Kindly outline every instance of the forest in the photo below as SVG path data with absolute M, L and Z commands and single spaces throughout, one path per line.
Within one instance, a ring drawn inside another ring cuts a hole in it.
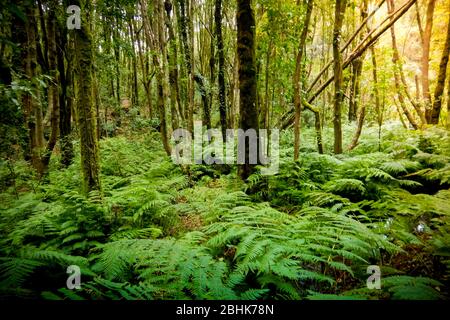
M 0 300 L 322 300 L 449 300 L 450 287 L 450 0 L 0 0 Z

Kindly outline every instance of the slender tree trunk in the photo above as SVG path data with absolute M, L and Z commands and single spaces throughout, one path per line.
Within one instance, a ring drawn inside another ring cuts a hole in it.
M 358 122 L 357 129 L 354 136 L 352 141 L 348 149 L 350 151 L 354 149 L 358 144 L 359 139 L 362 132 L 362 130 L 366 113 L 366 107 L 364 104 L 361 106 L 360 113 L 358 118 Z
M 156 18 L 152 20 L 153 24 L 151 26 L 148 17 L 147 4 L 146 0 L 141 0 L 141 5 L 144 27 L 146 34 L 146 38 L 149 42 L 149 46 L 154 53 L 152 56 L 156 73 L 157 95 L 157 106 L 160 123 L 160 132 L 164 149 L 169 156 L 171 153 L 170 145 L 168 139 L 168 133 L 166 119 L 165 101 L 164 74 L 163 58 L 165 53 L 164 46 L 164 37 L 162 23 L 163 15 L 162 0 L 153 0 L 153 16 Z
M 401 78 L 401 65 L 399 53 L 397 47 L 395 28 L 393 24 L 391 27 L 391 33 L 393 52 L 394 75 L 395 85 L 397 91 L 397 95 L 400 105 L 400 106 L 412 127 L 416 130 L 419 128 L 412 114 L 407 107 L 405 101 L 403 94 L 404 92 L 402 85 Z M 395 9 L 393 0 L 388 0 L 388 13 L 394 13 Z
M 139 56 L 140 65 L 142 73 L 142 84 L 143 84 L 146 96 L 148 114 L 149 118 L 153 118 L 153 102 L 151 90 L 151 83 L 152 77 L 149 76 L 148 63 L 148 59 L 143 57 L 143 50 L 139 32 L 137 36 L 137 41 Z M 143 23 L 144 36 L 149 33 L 147 24 Z M 149 43 L 150 39 L 146 39 L 147 43 Z M 131 22 L 135 23 L 135 19 Z M 136 29 L 135 25 L 133 29 Z M 142 10 L 142 14 L 144 14 Z
M 57 84 L 60 84 L 60 80 L 58 72 L 57 55 L 56 32 L 56 17 L 55 15 L 56 5 L 53 1 L 49 11 L 47 31 L 48 29 L 48 57 L 50 76 L 53 78 L 48 87 L 48 107 L 51 117 L 51 130 L 49 139 L 42 158 L 43 175 L 47 172 L 50 159 L 52 153 L 57 141 L 59 126 L 60 109 L 59 107 L 58 90 L 59 88 Z
M 350 99 L 349 114 L 349 120 L 353 122 L 356 118 L 356 114 L 358 110 L 358 106 L 360 102 L 360 80 L 362 72 L 364 61 L 364 54 L 360 59 L 356 60 L 357 62 L 354 69 L 355 75 L 352 84 L 352 94 Z M 366 114 L 366 104 L 362 104 L 359 114 L 357 125 L 357 129 L 355 133 L 351 143 L 348 149 L 350 151 L 354 149 L 358 144 L 359 139 L 363 129 L 364 121 Z M 368 6 L 367 0 L 365 0 L 361 9 L 361 18 L 363 22 L 366 19 Z M 370 35 L 370 30 L 371 29 L 367 28 L 369 33 Z M 363 38 L 363 33 L 360 37 Z M 373 54 L 373 47 L 371 49 Z
M 113 30 L 113 46 L 115 61 L 115 69 L 116 91 L 116 95 L 118 106 L 118 108 L 121 108 L 121 102 L 120 75 L 121 77 L 120 68 L 120 59 L 119 38 L 118 31 L 120 27 L 119 26 L 118 17 L 116 17 L 115 20 L 115 26 Z M 120 112 L 119 114 L 119 125 L 120 123 Z
M 25 94 L 23 99 L 29 135 L 31 162 L 33 167 L 35 168 L 39 175 L 42 175 L 43 169 L 41 158 L 41 154 L 43 146 L 42 111 L 39 102 L 36 98 L 39 94 L 38 90 L 33 86 L 34 95 L 29 94 Z M 31 7 L 27 7 L 26 10 L 27 18 L 26 27 L 27 41 L 25 47 L 27 51 L 24 69 L 27 76 L 30 81 L 37 75 L 37 50 L 36 46 L 37 40 L 37 36 L 35 27 L 36 15 L 35 9 Z
M 209 15 L 210 44 L 210 48 L 209 53 L 210 51 L 209 64 L 209 72 L 211 88 L 215 84 L 216 78 L 216 35 L 214 27 L 215 15 L 215 4 L 211 3 Z M 213 111 L 213 101 L 214 97 L 213 94 L 214 90 L 210 89 L 209 92 L 209 109 Z
M 268 49 L 266 55 L 265 78 L 265 92 L 263 108 L 261 111 L 262 116 L 260 120 L 260 126 L 263 128 L 268 128 L 269 118 L 268 120 L 269 113 L 270 87 L 269 89 L 270 79 L 270 68 L 273 49 L 273 39 L 271 38 L 270 37 Z
M 179 86 L 179 80 L 177 62 L 178 57 L 178 53 L 175 35 L 172 24 L 171 20 L 172 4 L 169 0 L 164 1 L 165 13 L 165 23 L 168 30 L 169 38 L 168 40 L 169 44 L 169 51 L 168 55 L 169 67 L 169 73 L 170 95 L 172 115 L 172 126 L 174 130 L 179 129 L 179 122 L 182 118 L 182 111 L 180 95 Z
M 237 36 L 237 49 L 239 65 L 239 77 L 240 99 L 239 109 L 240 111 L 240 129 L 246 131 L 253 128 L 258 136 L 258 113 L 256 104 L 257 100 L 257 86 L 255 52 L 255 19 L 254 12 L 251 6 L 251 0 L 237 0 L 237 25 L 238 29 Z M 255 164 L 250 164 L 250 152 L 249 143 L 245 143 L 245 164 L 239 166 L 239 175 L 245 181 L 254 171 Z
M 431 120 L 431 106 L 432 102 L 429 81 L 429 69 L 430 51 L 431 37 L 433 22 L 433 17 L 436 1 L 437 0 L 428 0 L 425 28 L 423 34 L 422 52 L 421 65 L 421 74 L 423 98 L 425 106 L 426 112 L 426 118 L 429 123 Z
M 225 66 L 224 47 L 222 29 L 222 0 L 215 0 L 215 21 L 218 58 L 219 67 L 218 74 L 219 103 L 219 107 L 220 119 L 222 130 L 222 135 L 225 142 L 226 137 L 227 121 L 226 89 L 225 84 Z
M 60 143 L 61 153 L 61 165 L 66 168 L 72 163 L 73 155 L 73 148 L 70 136 L 71 132 L 71 106 L 70 102 L 72 99 L 72 95 L 70 91 L 72 74 L 71 60 L 69 57 L 72 55 L 65 55 L 68 47 L 67 36 L 67 29 L 61 28 L 57 28 L 56 32 L 58 45 L 57 48 L 57 60 L 60 83 L 59 106 L 60 111 L 59 118 Z M 67 57 L 67 67 L 65 64 L 65 57 Z
M 133 25 L 132 22 L 133 17 L 131 15 L 128 22 L 130 37 L 131 43 L 133 44 L 132 59 L 132 71 L 133 69 L 132 78 L 132 102 L 133 106 L 138 106 L 139 104 L 139 97 L 138 82 L 137 61 L 136 53 L 134 45 L 136 42 Z
M 307 6 L 306 14 L 303 23 L 303 28 L 301 33 L 299 46 L 296 59 L 296 67 L 293 79 L 294 79 L 294 106 L 295 110 L 294 131 L 294 160 L 297 161 L 299 157 L 300 141 L 301 122 L 302 102 L 302 84 L 304 73 L 304 65 L 303 61 L 304 57 L 306 41 L 313 7 L 313 0 L 307 0 L 309 1 L 302 3 Z
M 352 63 L 352 72 L 350 90 L 350 94 L 349 109 L 348 118 L 349 122 L 353 122 L 357 119 L 358 105 L 358 101 L 360 93 L 360 81 L 362 72 L 363 62 L 361 58 L 356 60 Z
M 375 97 L 375 107 L 377 118 L 378 129 L 379 137 L 378 135 L 379 141 L 378 140 L 379 147 L 379 151 L 381 151 L 381 133 L 383 122 L 383 110 L 381 106 L 379 87 L 378 81 L 377 62 L 375 50 L 375 46 L 372 46 L 370 50 L 371 50 L 372 73 L 373 79 L 373 93 Z
M 334 150 L 335 154 L 339 154 L 343 152 L 342 141 L 342 136 L 341 111 L 344 95 L 342 86 L 343 82 L 343 71 L 342 56 L 340 50 L 341 31 L 343 23 L 347 0 L 336 0 L 334 29 L 333 34 L 333 47 L 334 69 L 334 80 L 335 84 L 334 103 L 334 116 L 333 120 L 334 128 Z
M 450 76 L 448 77 L 447 86 L 447 128 L 450 129 Z
M 439 70 L 438 80 L 436 86 L 434 94 L 434 99 L 433 106 L 431 111 L 430 120 L 430 124 L 438 124 L 440 116 L 443 95 L 445 86 L 445 82 L 447 74 L 447 67 L 449 59 L 450 51 L 450 10 L 449 12 L 449 18 L 447 32 L 446 40 L 440 63 Z
M 188 20 L 189 36 L 189 47 L 191 51 L 190 56 L 191 58 L 190 65 L 189 92 L 189 107 L 188 128 L 189 132 L 193 132 L 194 115 L 195 103 L 195 53 L 194 30 L 194 13 L 193 9 L 195 0 L 186 0 L 189 1 L 189 7 L 187 11 L 188 17 L 187 22 Z
M 185 67 L 187 78 L 187 87 L 188 99 L 187 105 L 185 108 L 185 118 L 187 122 L 188 130 L 189 132 L 193 132 L 193 121 L 194 99 L 194 87 L 193 62 L 193 52 L 194 48 L 190 44 L 190 37 L 188 37 L 188 30 L 190 23 L 188 17 L 189 11 L 186 2 L 191 0 L 178 0 L 179 10 L 179 24 L 182 47 L 184 54 Z
M 80 137 L 81 162 L 84 184 L 84 191 L 88 193 L 95 190 L 101 190 L 99 160 L 99 149 L 96 130 L 96 115 L 93 108 L 92 86 L 93 84 L 92 76 L 93 62 L 92 41 L 88 24 L 82 22 L 80 30 L 73 30 L 75 38 L 75 46 L 76 66 L 75 73 L 77 76 L 78 101 L 77 99 L 77 119 Z M 84 18 L 86 18 L 89 11 L 84 2 L 81 6 L 81 13 L 85 13 Z M 79 6 L 80 1 L 75 1 Z M 88 19 L 83 21 L 89 21 Z
M 402 113 L 402 111 L 398 105 L 396 100 L 395 99 L 394 97 L 394 103 L 396 107 L 397 111 L 399 115 L 399 118 L 401 122 L 403 127 L 406 129 L 409 127 L 407 125 L 403 118 Z

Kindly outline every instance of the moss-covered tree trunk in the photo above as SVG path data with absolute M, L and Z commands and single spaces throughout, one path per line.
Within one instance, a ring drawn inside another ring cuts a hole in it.
M 434 99 L 430 117 L 430 124 L 438 124 L 439 122 L 440 115 L 442 104 L 442 100 L 445 86 L 445 82 L 447 74 L 447 67 L 449 59 L 450 51 L 450 11 L 449 14 L 449 18 L 447 32 L 446 40 L 443 51 L 440 63 L 439 70 L 438 80 L 436 86 L 434 94 Z
M 254 12 L 251 5 L 252 0 L 237 0 L 237 50 L 239 65 L 239 77 L 240 99 L 239 107 L 240 113 L 240 129 L 246 130 L 251 129 L 258 131 L 257 88 L 256 68 L 255 57 L 255 21 Z M 255 164 L 250 164 L 249 143 L 245 143 L 245 164 L 239 165 L 239 175 L 245 181 L 254 171 Z
M 295 110 L 294 127 L 294 161 L 298 160 L 299 156 L 300 142 L 301 120 L 302 104 L 302 87 L 301 83 L 303 79 L 302 78 L 304 75 L 304 63 L 303 61 L 304 57 L 306 40 L 308 32 L 313 6 L 313 1 L 309 0 L 306 4 L 307 7 L 306 14 L 303 24 L 303 28 L 301 33 L 299 46 L 296 59 L 296 67 L 293 79 L 294 79 L 293 87 L 294 89 L 294 106 Z
M 226 137 L 227 119 L 226 94 L 225 79 L 225 66 L 224 47 L 222 27 L 222 0 L 215 0 L 215 32 L 217 44 L 218 64 L 219 64 L 218 77 L 219 101 L 219 105 L 220 121 L 222 129 L 222 134 L 224 141 Z
M 179 83 L 179 75 L 177 63 L 178 57 L 178 51 L 175 34 L 171 20 L 172 12 L 173 7 L 171 1 L 165 0 L 164 4 L 165 12 L 165 16 L 164 20 L 168 31 L 169 51 L 168 57 L 169 67 L 169 73 L 170 95 L 172 115 L 172 126 L 174 130 L 178 129 L 179 125 L 179 120 L 183 120 L 183 115 L 180 96 Z
M 96 114 L 94 108 L 92 93 L 93 80 L 92 77 L 93 60 L 92 43 L 87 16 L 89 10 L 83 1 L 76 1 L 81 8 L 82 20 L 81 25 L 81 29 L 72 31 L 75 39 L 75 61 L 76 59 L 75 72 L 78 92 L 77 93 L 78 99 L 76 105 L 77 120 L 80 138 L 81 163 L 83 178 L 84 190 L 86 193 L 96 190 L 101 190 L 99 162 L 99 150 L 96 127 Z
M 42 158 L 43 174 L 47 172 L 51 156 L 52 153 L 57 141 L 59 130 L 59 119 L 60 115 L 59 97 L 60 79 L 58 70 L 57 55 L 57 43 L 56 34 L 57 24 L 55 11 L 57 3 L 54 1 L 50 1 L 50 9 L 48 15 L 47 33 L 48 51 L 48 58 L 49 72 L 52 79 L 48 87 L 48 112 L 50 113 L 51 129 L 50 136 Z
M 436 0 L 428 0 L 427 3 L 426 21 L 425 28 L 423 31 L 422 44 L 421 71 L 422 93 L 425 106 L 426 121 L 431 122 L 431 107 L 432 103 L 429 79 L 430 53 L 431 38 L 432 34 L 433 21 L 433 17 L 436 4 Z
M 26 40 L 23 44 L 23 70 L 25 73 L 26 77 L 31 83 L 33 94 L 28 93 L 24 94 L 23 99 L 24 111 L 29 137 L 29 153 L 31 157 L 32 166 L 35 168 L 39 175 L 43 175 L 44 168 L 41 155 L 42 155 L 44 143 L 43 130 L 43 122 L 42 109 L 39 100 L 40 93 L 34 81 L 33 81 L 37 75 L 38 68 L 37 55 L 37 47 L 38 39 L 36 23 L 36 9 L 28 4 L 25 9 L 26 17 L 25 27 L 26 33 Z
M 194 54 L 193 41 L 193 36 L 187 31 L 191 29 L 191 24 L 190 19 L 192 19 L 189 8 L 189 0 L 177 0 L 179 24 L 180 38 L 181 47 L 184 54 L 184 60 L 187 88 L 188 100 L 184 109 L 185 113 L 184 117 L 187 123 L 188 131 L 193 132 L 194 125 L 193 122 L 195 83 L 194 74 Z
M 342 112 L 341 110 L 344 96 L 343 87 L 343 70 L 342 55 L 340 51 L 341 35 L 341 31 L 343 23 L 347 0 L 337 0 L 335 6 L 335 18 L 333 34 L 333 47 L 334 69 L 334 82 L 335 86 L 334 101 L 334 116 L 333 120 L 334 128 L 334 152 L 339 155 L 343 150 L 342 143 Z
M 447 86 L 447 128 L 450 129 L 450 76 L 448 77 Z

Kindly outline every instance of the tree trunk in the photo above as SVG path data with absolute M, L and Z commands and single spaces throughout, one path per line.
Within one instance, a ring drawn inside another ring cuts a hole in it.
M 437 0 L 428 0 L 425 28 L 423 34 L 422 52 L 421 65 L 421 74 L 422 86 L 423 98 L 425 106 L 426 112 L 426 118 L 429 123 L 431 120 L 431 103 L 432 105 L 431 97 L 429 81 L 429 71 L 430 49 L 430 45 L 431 37 L 433 22 L 433 17 L 436 1 Z
M 84 191 L 88 193 L 95 190 L 101 190 L 99 162 L 99 149 L 96 131 L 96 116 L 93 109 L 92 94 L 92 76 L 93 62 L 92 42 L 89 27 L 86 23 L 81 23 L 81 30 L 74 30 L 75 38 L 75 44 L 76 68 L 75 73 L 77 76 L 78 101 L 77 99 L 77 119 L 80 137 L 81 162 L 84 184 Z M 86 13 L 85 19 L 89 11 L 86 5 L 81 5 L 82 13 Z M 80 1 L 75 1 L 78 5 Z M 89 21 L 88 19 L 83 21 Z
M 43 135 L 42 110 L 39 102 L 36 97 L 40 95 L 37 87 L 33 86 L 34 95 L 28 93 L 24 95 L 23 101 L 26 120 L 29 133 L 31 163 L 40 176 L 43 172 L 41 153 L 43 150 Z M 31 7 L 27 7 L 26 10 L 27 17 L 26 28 L 27 39 L 25 47 L 27 51 L 26 58 L 23 62 L 25 63 L 24 69 L 27 76 L 30 81 L 37 75 L 37 50 L 36 46 L 37 40 L 37 36 L 35 23 L 36 19 L 36 13 L 35 9 Z
M 447 128 L 450 129 L 450 77 L 448 77 L 447 86 Z
M 177 61 L 178 57 L 178 53 L 175 35 L 172 24 L 171 20 L 172 4 L 169 0 L 165 0 L 164 4 L 165 10 L 165 23 L 168 30 L 169 38 L 168 40 L 169 44 L 169 51 L 168 55 L 169 67 L 169 73 L 170 95 L 172 115 L 172 124 L 173 130 L 179 129 L 179 122 L 182 118 L 180 94 L 179 87 L 178 72 Z
M 362 57 L 354 62 L 354 72 L 352 84 L 352 91 L 350 99 L 349 110 L 349 121 L 353 121 L 356 120 L 356 114 L 358 111 L 358 107 L 360 100 L 360 80 L 362 72 L 364 61 L 364 54 Z M 362 132 L 365 117 L 366 113 L 366 106 L 364 103 L 361 107 L 357 123 L 357 129 L 355 133 L 351 143 L 348 149 L 350 151 L 354 149 L 358 144 L 359 139 Z M 367 16 L 368 5 L 367 0 L 364 0 L 361 10 L 361 18 L 363 22 Z M 371 48 L 373 54 L 375 49 Z M 369 33 L 370 35 L 370 30 L 371 29 L 367 28 Z M 363 38 L 363 34 L 361 34 L 361 38 Z M 374 59 L 374 56 L 371 57 Z
M 450 14 L 449 16 L 449 20 L 448 24 L 446 40 L 440 63 L 438 79 L 434 94 L 434 100 L 430 118 L 430 124 L 438 124 L 440 116 L 443 95 L 445 86 L 445 82 L 447 74 L 446 72 L 449 59 L 450 51 Z
M 306 41 L 307 36 L 313 7 L 313 0 L 309 0 L 305 3 L 306 2 L 302 3 L 307 6 L 305 18 L 303 24 L 303 28 L 301 33 L 299 46 L 297 55 L 296 60 L 296 67 L 294 77 L 294 106 L 295 110 L 294 131 L 294 161 L 297 161 L 299 157 L 300 141 L 301 122 L 302 102 L 302 83 L 304 75 L 304 65 L 303 61 L 304 57 Z
M 60 83 L 59 107 L 60 111 L 59 118 L 60 143 L 61 153 L 61 165 L 66 168 L 72 163 L 73 155 L 73 148 L 70 136 L 71 132 L 71 107 L 72 93 L 70 93 L 72 73 L 72 62 L 70 58 L 71 55 L 66 54 L 68 46 L 67 37 L 67 29 L 63 28 L 57 28 L 56 32 L 58 45 L 57 48 L 58 52 L 57 57 L 58 68 Z M 67 58 L 67 67 L 65 64 L 65 55 Z
M 194 26 L 193 21 L 194 17 L 193 12 L 194 0 L 189 0 L 189 7 L 187 11 L 187 17 L 189 33 L 189 47 L 191 51 L 189 56 L 191 57 L 189 75 L 190 75 L 189 82 L 189 107 L 188 128 L 189 132 L 193 132 L 194 124 L 195 95 L 195 57 Z
M 149 47 L 154 53 L 152 56 L 156 73 L 157 95 L 157 106 L 160 123 L 160 132 L 163 146 L 168 156 L 172 153 L 169 145 L 166 118 L 165 101 L 164 74 L 163 58 L 165 53 L 164 46 L 164 37 L 162 23 L 163 15 L 162 10 L 162 0 L 153 0 L 153 16 L 156 18 L 152 20 L 153 24 L 151 26 L 148 17 L 147 5 L 146 0 L 141 0 L 141 4 L 144 27 L 146 34 L 146 38 L 149 43 Z
M 148 59 L 143 57 L 143 51 L 140 36 L 138 32 L 137 38 L 137 42 L 139 55 L 139 59 L 142 72 L 142 81 L 146 95 L 147 107 L 149 118 L 153 118 L 153 101 L 151 91 L 151 83 L 152 77 L 149 76 L 148 63 Z M 148 28 L 147 24 L 143 23 L 144 35 L 150 32 L 145 28 Z M 147 43 L 149 43 L 150 39 L 146 39 Z M 135 23 L 135 20 L 132 20 L 133 24 Z M 133 28 L 136 29 L 136 27 Z
M 362 130 L 366 113 L 366 106 L 363 104 L 361 107 L 360 113 L 358 118 L 358 122 L 357 129 L 354 136 L 352 141 L 349 147 L 348 148 L 349 151 L 353 150 L 358 144 L 359 139 L 362 132 Z
M 130 15 L 128 23 L 130 36 L 131 43 L 133 44 L 132 57 L 132 67 L 133 71 L 132 76 L 132 105 L 135 106 L 139 106 L 139 98 L 138 81 L 137 62 L 136 51 L 134 45 L 136 42 L 134 30 L 132 22 L 133 17 L 131 16 Z
M 352 63 L 352 72 L 350 90 L 349 110 L 348 115 L 348 122 L 352 122 L 356 121 L 357 117 L 358 107 L 358 103 L 360 92 L 360 81 L 362 72 L 363 62 L 361 58 L 356 60 Z
M 383 121 L 383 108 L 381 107 L 380 94 L 378 85 L 378 81 L 377 62 L 375 50 L 375 46 L 372 46 L 370 50 L 371 52 L 372 71 L 373 81 L 373 93 L 375 97 L 375 108 L 377 117 L 378 131 L 379 135 L 378 133 L 379 142 L 378 140 L 379 147 L 379 151 L 381 151 L 381 133 Z
M 48 59 L 50 75 L 53 78 L 48 87 L 48 111 L 51 115 L 51 130 L 49 139 L 42 158 L 43 173 L 44 175 L 47 171 L 50 160 L 50 158 L 57 141 L 59 125 L 59 105 L 58 92 L 60 81 L 58 72 L 57 55 L 56 32 L 55 2 L 51 2 L 51 7 L 49 11 L 47 31 L 48 39 Z
M 346 0 L 337 0 L 335 10 L 335 18 L 333 34 L 333 47 L 334 69 L 334 80 L 335 84 L 334 97 L 334 116 L 333 120 L 334 128 L 334 150 L 335 154 L 339 154 L 343 152 L 342 141 L 341 107 L 343 102 L 344 94 L 342 89 L 343 79 L 343 71 L 342 56 L 340 50 L 341 31 L 346 7 Z
M 255 59 L 255 21 L 254 12 L 251 6 L 251 0 L 237 0 L 237 50 L 239 65 L 239 77 L 240 99 L 239 105 L 240 117 L 240 129 L 244 130 L 255 129 L 258 135 L 258 113 L 256 105 L 257 95 L 256 60 Z M 250 164 L 250 155 L 249 144 L 245 142 L 245 164 L 239 165 L 239 176 L 245 181 L 254 171 L 255 164 Z
M 395 86 L 397 91 L 397 95 L 401 108 L 405 114 L 408 120 L 414 129 L 417 130 L 418 126 L 412 114 L 407 107 L 404 98 L 403 93 L 404 91 L 402 85 L 401 78 L 402 68 L 400 60 L 399 52 L 398 52 L 396 39 L 395 28 L 393 24 L 391 27 L 391 33 L 393 52 L 394 76 Z M 395 9 L 393 0 L 388 0 L 388 13 L 394 13 Z
M 225 82 L 225 66 L 224 47 L 222 29 L 222 0 L 215 0 L 215 18 L 216 36 L 219 68 L 218 73 L 219 104 L 220 119 L 222 130 L 222 135 L 225 142 L 225 138 L 226 139 L 227 119 L 226 91 Z
M 115 25 L 113 29 L 113 46 L 115 61 L 115 69 L 116 91 L 116 95 L 118 106 L 118 108 L 121 108 L 121 99 L 120 78 L 120 60 L 119 41 L 119 37 L 118 32 L 119 28 L 118 17 L 116 17 L 115 20 Z M 118 116 L 119 117 L 118 121 L 120 126 L 120 112 Z

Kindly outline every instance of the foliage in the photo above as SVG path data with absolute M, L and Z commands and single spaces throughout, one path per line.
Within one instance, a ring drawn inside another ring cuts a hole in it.
M 18 162 L 3 163 L 1 176 L 4 186 L 0 227 L 1 234 L 1 296 L 41 297 L 50 299 L 291 299 L 445 299 L 449 270 L 449 194 L 445 171 L 437 178 L 427 176 L 428 170 L 439 172 L 448 165 L 448 145 L 445 139 L 433 139 L 433 150 L 423 150 L 423 138 L 400 130 L 394 142 L 384 137 L 382 150 L 369 152 L 364 144 L 349 154 L 338 157 L 303 152 L 298 163 L 289 160 L 292 147 L 282 138 L 280 173 L 270 177 L 252 176 L 247 184 L 238 181 L 233 169 L 226 175 L 216 167 L 193 166 L 186 171 L 172 164 L 155 142 L 157 133 L 130 138 L 118 136 L 101 141 L 103 193 L 82 196 L 80 188 L 79 158 L 66 170 L 52 161 L 48 184 L 39 183 L 25 164 Z M 68 265 L 79 265 L 82 270 L 82 289 L 75 292 L 64 288 Z M 364 273 L 368 265 L 380 265 L 382 269 L 382 290 L 370 290 L 364 287 L 368 276 Z M 427 191 L 428 181 L 439 181 L 437 193 Z M 248 195 L 244 191 L 250 188 L 261 191 Z M 11 167 L 15 173 L 15 188 L 11 181 Z M 430 263 L 441 266 L 430 270 Z

